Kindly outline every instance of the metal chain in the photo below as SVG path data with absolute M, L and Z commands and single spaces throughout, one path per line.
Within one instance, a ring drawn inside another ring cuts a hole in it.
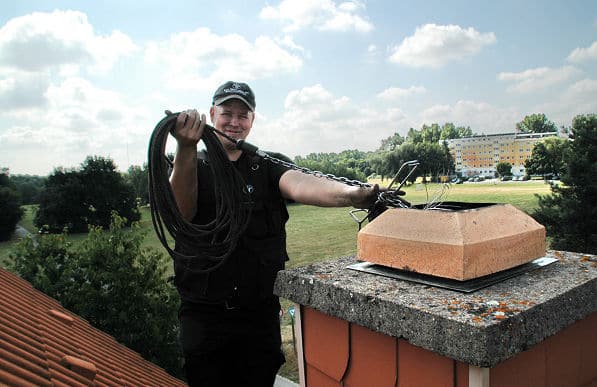
M 314 171 L 307 168 L 299 166 L 293 163 L 282 160 L 269 155 L 266 152 L 263 158 L 275 164 L 281 165 L 288 168 L 307 174 L 316 176 L 339 182 L 351 186 L 357 186 L 363 188 L 371 188 L 372 184 L 364 183 L 358 180 L 352 180 L 345 177 L 338 177 L 332 174 L 327 174 L 320 171 Z
M 259 155 L 272 163 L 280 165 L 300 172 L 306 174 L 327 179 L 351 186 L 355 186 L 363 188 L 371 188 L 372 184 L 364 183 L 358 180 L 352 180 L 345 177 L 338 177 L 332 174 L 310 169 L 305 167 L 302 167 L 290 162 L 276 158 L 264 152 Z M 400 197 L 400 189 L 403 183 L 395 190 L 389 190 L 378 193 L 376 201 L 368 212 L 370 221 L 388 207 L 395 208 L 410 208 L 411 204 Z M 351 211 L 351 215 L 360 226 L 366 218 L 359 220 Z M 409 162 L 416 167 L 417 163 Z M 394 183 L 396 177 L 390 186 Z M 361 211 L 360 209 L 353 212 Z M 404 164 L 409 165 L 408 162 Z M 409 173 L 407 177 L 411 175 Z

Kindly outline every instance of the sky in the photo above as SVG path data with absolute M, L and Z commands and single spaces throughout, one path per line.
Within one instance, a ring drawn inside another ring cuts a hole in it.
M 208 114 L 214 89 L 228 80 L 247 82 L 256 93 L 256 118 L 248 141 L 265 150 L 281 152 L 291 157 L 317 152 L 340 152 L 351 148 L 369 152 L 378 148 L 383 138 L 434 123 L 470 127 L 476 134 L 509 133 L 527 114 L 542 113 L 559 126 L 570 126 L 575 115 L 597 113 L 597 0 L 512 1 L 306 0 L 153 1 L 103 0 L 21 0 L 0 2 L 0 168 L 8 168 L 11 174 L 49 175 L 56 168 L 78 168 L 88 156 L 110 157 L 121 171 L 146 162 L 150 136 L 166 109 L 173 111 L 192 108 Z M 173 140 L 168 141 L 167 152 L 175 149 Z

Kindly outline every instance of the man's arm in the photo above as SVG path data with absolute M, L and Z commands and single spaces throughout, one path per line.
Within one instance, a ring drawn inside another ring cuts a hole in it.
M 178 145 L 170 181 L 172 189 L 178 208 L 184 219 L 191 221 L 195 216 L 197 209 L 197 196 L 198 192 L 197 169 L 197 151 L 196 147 L 188 148 L 182 148 Z
M 197 169 L 197 144 L 201 137 L 205 124 L 205 114 L 200 117 L 195 109 L 189 111 L 180 113 L 177 119 L 174 132 L 174 136 L 177 142 L 177 149 L 170 181 L 173 193 L 179 210 L 182 215 L 187 221 L 191 221 L 197 213 L 197 200 L 198 190 Z
M 284 197 L 300 203 L 324 207 L 345 207 L 368 208 L 374 203 L 377 198 L 378 186 L 368 187 L 363 187 L 351 186 L 338 182 L 293 170 L 289 170 L 282 175 L 279 182 L 280 191 Z

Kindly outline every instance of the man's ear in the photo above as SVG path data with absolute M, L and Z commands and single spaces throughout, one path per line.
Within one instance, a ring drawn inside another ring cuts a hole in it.
M 215 107 L 213 104 L 210 108 L 209 112 L 211 123 L 214 124 L 215 108 Z

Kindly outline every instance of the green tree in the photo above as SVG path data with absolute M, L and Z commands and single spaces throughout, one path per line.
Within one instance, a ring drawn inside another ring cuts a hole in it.
M 459 133 L 457 129 L 453 123 L 445 123 L 440 133 L 440 140 L 452 139 L 457 138 L 459 137 Z
M 125 218 L 129 224 L 132 222 L 140 219 L 140 214 L 137 207 L 136 197 L 134 193 L 133 187 L 129 185 L 118 171 L 112 159 L 96 156 L 88 156 L 82 166 L 80 174 L 83 186 L 87 188 L 84 206 L 90 210 L 88 214 L 88 224 L 97 225 L 107 228 L 110 224 L 113 210 L 121 216 Z
M 11 175 L 10 178 L 11 183 L 15 186 L 21 198 L 23 205 L 34 204 L 39 204 L 39 195 L 43 188 L 46 178 L 41 176 L 27 175 Z
M 407 134 L 406 141 L 407 142 L 414 144 L 418 143 L 423 142 L 423 137 L 421 131 L 419 131 L 413 128 L 410 128 Z
M 496 170 L 500 177 L 512 175 L 511 168 L 512 170 L 512 165 L 508 162 L 500 162 L 496 164 Z
M 392 151 L 404 143 L 405 139 L 405 138 L 400 135 L 400 134 L 396 132 L 391 136 L 385 139 L 383 139 L 382 138 L 380 148 L 379 146 L 378 151 Z
M 525 167 L 527 175 L 541 175 L 545 177 L 550 176 L 560 176 L 566 170 L 565 155 L 569 148 L 570 142 L 566 139 L 555 137 L 548 138 L 541 142 L 536 143 L 532 151 L 531 157 L 525 161 Z
M 518 132 L 525 133 L 537 133 L 554 132 L 558 132 L 558 127 L 546 117 L 546 115 L 542 113 L 526 115 L 523 120 L 515 125 Z
M 405 141 L 413 144 L 426 143 L 437 143 L 442 140 L 452 139 L 472 136 L 473 133 L 470 127 L 457 127 L 452 123 L 446 123 L 441 127 L 436 123 L 429 125 L 424 124 L 419 131 L 411 127 L 407 134 Z
M 450 175 L 454 169 L 454 163 L 446 143 L 441 144 L 437 143 L 424 143 L 416 145 L 416 159 L 420 161 L 419 170 L 420 175 L 424 177 L 430 176 L 432 181 L 439 181 L 439 176 L 444 175 Z
M 140 219 L 135 195 L 132 188 L 116 170 L 116 166 L 111 159 L 95 156 L 89 156 L 78 170 L 65 170 L 58 167 L 48 178 L 43 190 L 40 195 L 40 205 L 34 221 L 37 227 L 45 227 L 52 232 L 60 232 L 66 227 L 71 232 L 85 232 L 89 224 L 101 226 L 107 228 L 110 224 L 112 211 L 116 211 L 130 222 Z
M 547 234 L 551 239 L 551 247 L 557 249 L 595 254 L 597 250 L 597 207 L 595 203 L 597 196 L 597 185 L 596 181 L 597 171 L 597 114 L 576 116 L 573 120 L 570 137 L 570 151 L 565 153 L 565 170 L 562 176 L 562 185 L 552 184 L 550 195 L 539 196 L 539 209 L 532 215 L 535 219 L 546 227 Z
M 148 176 L 148 168 L 147 163 L 144 163 L 142 167 L 140 166 L 130 166 L 127 171 L 125 175 L 125 179 L 128 184 L 133 188 L 134 195 L 139 199 L 141 203 L 145 204 L 149 203 Z
M 390 171 L 388 167 L 387 162 L 388 157 L 386 156 L 391 152 L 383 151 L 379 151 L 373 153 L 368 156 L 368 162 L 370 166 L 372 171 L 381 176 L 382 181 L 389 176 Z
M 469 137 L 473 136 L 473 132 L 471 128 L 469 127 L 459 127 L 457 128 L 459 135 L 457 138 L 460 138 Z
M 383 175 L 393 178 L 403 163 L 412 160 L 419 160 L 419 165 L 413 174 L 409 177 L 409 181 L 413 182 L 419 177 L 431 176 L 432 180 L 437 181 L 440 175 L 449 175 L 454 169 L 454 164 L 448 148 L 446 144 L 423 142 L 415 144 L 407 142 L 392 152 L 388 152 L 382 156 L 382 161 L 377 163 L 383 166 Z M 403 176 L 399 176 L 398 180 L 402 180 L 408 171 L 403 170 Z
M 385 154 L 383 162 L 385 174 L 389 179 L 394 179 L 402 164 L 407 161 L 417 160 L 419 155 L 417 145 L 413 143 L 407 142 L 392 152 Z M 421 168 L 417 168 L 413 174 L 408 179 L 409 182 L 414 182 L 418 176 L 421 176 Z M 398 181 L 402 181 L 408 173 L 408 170 L 403 169 L 400 176 L 398 176 Z
M 144 358 L 161 366 L 176 376 L 180 376 L 181 355 L 178 343 L 177 311 L 179 303 L 175 288 L 165 281 L 168 260 L 156 250 L 141 247 L 146 233 L 141 231 L 136 222 L 128 229 L 124 228 L 125 220 L 114 213 L 109 230 L 98 227 L 91 227 L 87 236 L 80 244 L 75 245 L 68 242 L 65 234 L 37 236 L 35 243 L 31 238 L 24 238 L 9 255 L 13 263 L 11 269 L 38 289 L 61 302 L 65 307 L 89 321 L 93 326 L 106 332 L 128 347 L 140 353 Z
M 39 197 L 40 204 L 34 218 L 34 222 L 37 227 L 41 229 L 43 227 L 45 231 L 60 232 L 65 228 L 69 229 L 72 232 L 82 232 L 87 229 L 88 220 L 87 215 L 89 209 L 84 208 L 83 204 L 85 200 L 85 188 L 82 184 L 77 171 L 73 170 L 65 170 L 61 168 L 56 168 L 53 173 L 49 176 Z
M 422 139 L 424 143 L 438 143 L 440 140 L 440 135 L 441 131 L 439 126 L 436 122 L 430 126 L 424 125 L 422 126 L 421 133 Z
M 23 215 L 23 211 L 21 208 L 21 201 L 17 191 L 13 184 L 10 182 L 8 169 L 2 168 L 0 171 L 0 241 L 5 241 L 10 239 L 18 223 L 21 219 Z
M 324 173 L 355 180 L 366 181 L 367 176 L 373 171 L 369 164 L 366 153 L 358 150 L 346 150 L 340 153 L 312 153 L 304 157 L 297 156 L 294 161 L 296 165 L 307 168 L 314 171 L 319 171 Z

